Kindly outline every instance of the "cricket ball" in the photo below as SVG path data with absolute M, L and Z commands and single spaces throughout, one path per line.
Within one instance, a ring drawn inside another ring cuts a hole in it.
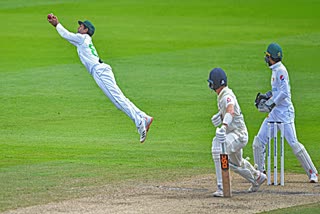
M 53 14 L 48 14 L 47 18 L 49 19 L 49 20 L 53 18 Z

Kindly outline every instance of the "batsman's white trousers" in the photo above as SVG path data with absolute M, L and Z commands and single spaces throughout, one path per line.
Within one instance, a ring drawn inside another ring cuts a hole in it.
M 225 142 L 226 151 L 225 151 L 229 156 L 230 164 L 231 164 L 235 167 L 229 167 L 233 170 L 243 176 L 243 172 L 242 175 L 239 170 L 234 170 L 245 166 L 242 166 L 245 161 L 243 158 L 243 148 L 247 144 L 248 140 L 248 137 L 247 132 L 243 132 L 241 135 L 231 132 L 226 135 L 226 144 Z M 220 163 L 220 155 L 222 152 L 222 145 L 214 136 L 212 143 L 212 157 L 215 165 L 217 182 L 217 187 L 221 186 L 222 188 L 222 175 Z M 248 179 L 248 176 L 245 176 L 246 179 Z M 254 177 L 251 174 L 250 177 Z
M 226 144 L 225 142 L 226 151 L 225 151 L 229 156 L 230 162 L 235 165 L 237 166 L 241 166 L 242 161 L 243 157 L 243 150 L 242 150 L 246 145 L 248 141 L 248 137 L 246 132 L 240 135 L 232 132 L 226 135 Z M 213 159 L 217 157 L 219 158 L 222 151 L 221 143 L 214 137 L 212 143 L 212 153 Z
M 93 68 L 92 75 L 94 79 L 100 88 L 101 88 L 104 93 L 117 108 L 122 111 L 126 114 L 132 119 L 138 129 L 140 123 L 144 120 L 142 119 L 147 115 L 138 108 L 127 98 L 125 96 L 120 89 L 117 84 L 111 67 L 108 64 L 102 63 Z

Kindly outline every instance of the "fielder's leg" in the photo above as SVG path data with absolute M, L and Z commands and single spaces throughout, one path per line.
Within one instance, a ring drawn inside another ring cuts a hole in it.
M 268 121 L 269 120 L 265 119 L 262 124 L 258 133 L 257 136 L 255 136 L 252 147 L 253 147 L 253 152 L 255 165 L 256 165 L 258 170 L 265 173 L 265 163 L 266 149 L 266 145 L 268 141 L 268 132 L 269 130 L 268 125 Z M 273 130 L 271 126 L 271 133 L 273 133 Z
M 318 174 L 317 170 L 314 165 L 308 153 L 305 148 L 301 143 L 298 142 L 292 145 L 292 149 L 295 155 L 304 169 L 308 176 L 310 182 L 313 183 L 317 183 L 318 181 Z
M 115 80 L 111 67 L 105 67 L 105 68 L 98 70 L 93 73 L 93 77 L 97 83 L 104 93 L 117 108 L 122 111 L 130 117 L 134 122 L 137 128 L 140 135 L 140 142 L 144 142 L 146 138 L 147 132 L 147 126 L 149 127 L 152 121 L 152 118 L 148 123 L 148 119 L 140 116 L 144 114 L 139 109 L 131 103 L 128 98 L 126 98 L 118 86 Z
M 318 172 L 305 148 L 298 140 L 296 136 L 296 133 L 294 123 L 288 123 L 290 124 L 285 124 L 284 128 L 285 132 L 285 137 L 287 141 L 291 147 L 295 155 L 301 164 L 308 176 L 310 182 L 314 183 L 318 182 Z
M 253 149 L 254 161 L 257 167 L 257 168 L 260 172 L 264 172 L 265 170 L 265 163 L 266 147 L 259 139 L 257 136 L 255 136 L 252 147 L 253 147 Z

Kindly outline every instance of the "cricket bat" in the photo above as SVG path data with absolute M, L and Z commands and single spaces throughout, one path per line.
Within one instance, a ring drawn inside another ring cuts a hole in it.
M 222 175 L 223 193 L 224 197 L 230 197 L 232 196 L 231 191 L 231 183 L 230 179 L 229 164 L 228 154 L 225 153 L 224 144 L 223 142 L 222 148 L 223 146 L 223 151 L 221 155 L 220 153 L 221 167 L 222 171 Z

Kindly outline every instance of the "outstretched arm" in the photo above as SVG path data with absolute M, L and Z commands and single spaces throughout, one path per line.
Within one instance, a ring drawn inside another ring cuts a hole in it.
M 60 36 L 67 40 L 72 44 L 76 46 L 78 44 L 82 44 L 84 40 L 84 35 L 82 35 L 78 33 L 77 34 L 69 32 L 69 31 L 62 26 L 62 24 L 60 24 L 57 17 L 52 14 L 49 14 L 48 17 L 48 22 L 54 26 L 59 34 L 60 34 Z

